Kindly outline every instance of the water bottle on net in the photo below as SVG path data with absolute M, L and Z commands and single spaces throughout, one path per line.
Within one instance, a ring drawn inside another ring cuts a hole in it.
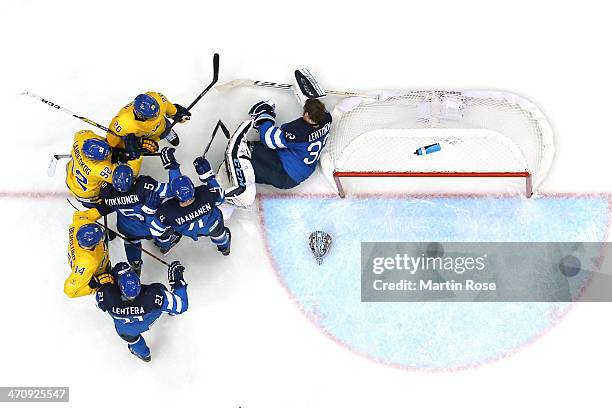
M 439 143 L 434 143 L 436 144 L 432 144 L 422 147 L 418 148 L 414 153 L 416 155 L 421 156 L 433 153 L 441 150 L 441 147 Z

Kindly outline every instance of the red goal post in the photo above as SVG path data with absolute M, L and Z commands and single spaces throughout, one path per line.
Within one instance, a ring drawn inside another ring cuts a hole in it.
M 552 128 L 542 113 L 534 104 L 519 96 L 505 92 L 481 91 L 397 91 L 378 94 L 372 98 L 346 98 L 333 111 L 334 121 L 326 148 L 321 157 L 321 169 L 333 184 L 342 198 L 346 195 L 341 178 L 414 178 L 525 178 L 525 195 L 529 198 L 546 177 L 554 156 L 554 146 Z M 438 142 L 442 150 L 423 156 L 414 155 L 415 149 Z

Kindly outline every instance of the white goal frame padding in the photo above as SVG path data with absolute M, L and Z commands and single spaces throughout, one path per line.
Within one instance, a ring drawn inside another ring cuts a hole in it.
M 517 95 L 505 92 L 483 91 L 386 91 L 378 93 L 380 100 L 349 98 L 337 105 L 333 112 L 334 120 L 328 142 L 321 158 L 322 171 L 341 196 L 345 196 L 340 179 L 346 177 L 524 177 L 526 196 L 531 196 L 533 189 L 539 187 L 550 169 L 555 152 L 552 128 L 540 110 L 532 103 Z M 423 156 L 414 155 L 414 150 L 433 143 L 441 143 L 441 151 Z

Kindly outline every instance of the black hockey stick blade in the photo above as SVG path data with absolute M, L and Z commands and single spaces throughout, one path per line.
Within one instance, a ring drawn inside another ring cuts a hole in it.
M 227 128 L 221 120 L 219 120 L 216 125 L 213 131 L 212 136 L 207 146 L 206 147 L 202 156 L 203 158 L 207 154 L 220 128 L 228 140 L 230 138 L 230 134 L 228 129 Z
M 223 120 L 219 120 L 217 123 L 215 128 L 213 132 L 213 135 L 217 133 L 219 129 L 221 129 L 227 139 L 229 140 L 231 136 L 229 131 L 222 121 Z

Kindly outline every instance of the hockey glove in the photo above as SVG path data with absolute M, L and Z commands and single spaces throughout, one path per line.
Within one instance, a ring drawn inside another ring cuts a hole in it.
M 164 169 L 168 170 L 171 169 L 179 169 L 179 164 L 176 160 L 174 153 L 176 150 L 175 148 L 165 147 L 160 151 L 160 156 Z
M 142 141 L 142 152 L 155 153 L 159 150 L 159 146 L 157 142 L 155 140 L 147 138 L 143 138 Z
M 174 104 L 174 105 L 177 110 L 176 114 L 172 118 L 181 123 L 182 123 L 190 119 L 191 115 L 191 113 L 184 107 L 178 104 Z
M 170 265 L 168 269 L 168 280 L 170 285 L 172 289 L 179 287 L 186 286 L 186 282 L 184 281 L 183 274 L 185 269 L 183 265 L 178 261 L 173 261 Z
M 270 100 L 266 101 L 261 101 L 255 104 L 249 109 L 248 114 L 253 118 L 257 117 L 260 113 L 266 113 L 270 115 L 275 118 L 276 114 L 275 113 L 275 103 Z
M 109 273 L 102 273 L 102 274 L 95 276 L 93 276 L 89 282 L 89 287 L 93 289 L 96 289 L 100 287 L 105 284 L 114 284 L 115 280 L 113 276 Z
M 115 164 L 118 163 L 127 163 L 127 156 L 125 150 L 120 148 L 112 148 L 111 159 L 111 163 Z
M 128 161 L 133 160 L 140 158 L 141 154 L 141 139 L 133 134 L 128 134 L 130 135 L 125 136 L 123 140 L 124 140 L 125 150 L 126 157 Z
M 149 195 L 146 200 L 145 204 L 142 208 L 142 211 L 146 214 L 151 216 L 155 214 L 161 203 L 161 198 L 159 194 L 154 191 L 149 194 Z
M 199 156 L 192 162 L 198 174 L 201 181 L 205 182 L 214 176 L 211 166 L 207 159 L 203 157 Z
M 263 112 L 256 116 L 253 121 L 253 126 L 255 129 L 259 129 L 259 128 L 263 123 L 267 122 L 271 122 L 273 127 L 275 123 L 275 117 L 267 113 Z

